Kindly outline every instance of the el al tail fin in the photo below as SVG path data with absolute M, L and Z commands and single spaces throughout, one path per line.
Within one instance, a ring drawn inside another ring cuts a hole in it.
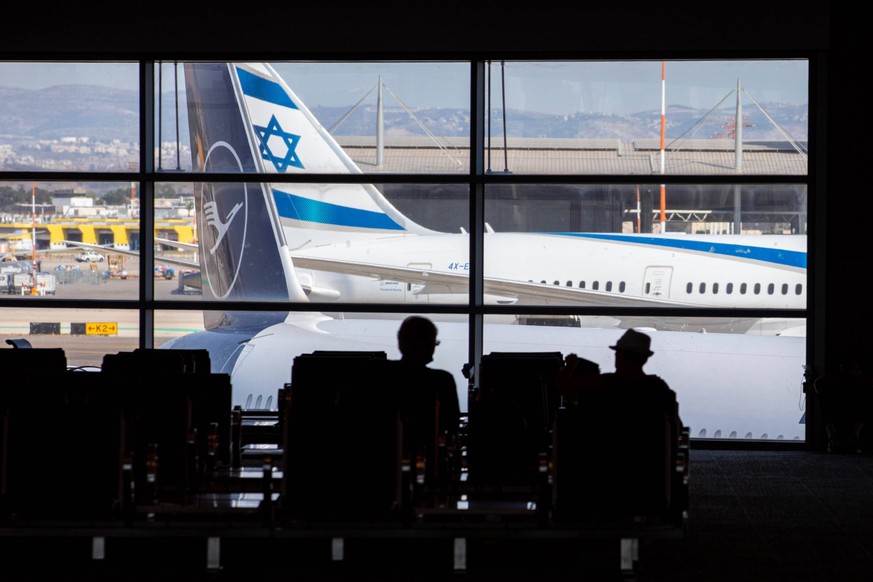
M 240 114 L 247 129 L 258 171 L 267 174 L 290 174 L 299 173 L 340 174 L 361 173 L 360 169 L 272 67 L 267 64 L 232 64 L 240 98 Z M 273 202 L 287 245 L 291 250 L 390 235 L 425 234 L 434 232 L 411 221 L 398 210 L 372 184 L 285 184 L 273 183 L 271 187 Z

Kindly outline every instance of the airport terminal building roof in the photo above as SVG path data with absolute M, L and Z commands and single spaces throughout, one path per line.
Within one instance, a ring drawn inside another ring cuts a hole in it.
M 661 174 L 714 176 L 761 175 L 805 176 L 809 170 L 805 143 L 784 141 L 744 142 L 739 156 L 734 140 L 698 139 L 665 145 L 663 172 L 661 168 L 661 148 L 659 139 L 641 139 L 628 142 L 615 139 L 578 139 L 510 138 L 504 151 L 502 139 L 486 142 L 486 151 L 490 151 L 490 165 L 486 159 L 486 168 L 496 172 L 509 171 L 515 174 L 584 175 L 635 175 L 656 177 Z M 386 137 L 382 149 L 382 163 L 378 165 L 378 151 L 375 137 L 339 136 L 336 140 L 365 173 L 444 173 L 453 174 L 469 172 L 469 142 L 466 138 Z

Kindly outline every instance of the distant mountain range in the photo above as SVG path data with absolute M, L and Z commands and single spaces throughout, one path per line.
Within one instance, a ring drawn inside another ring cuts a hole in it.
M 122 141 L 135 143 L 138 139 L 138 92 L 88 85 L 64 85 L 38 90 L 26 90 L 0 87 L 0 145 L 84 137 L 100 142 Z M 507 110 L 506 121 L 509 137 L 595 138 L 628 141 L 647 138 L 658 138 L 660 134 L 660 111 L 645 111 L 629 115 L 608 115 L 581 112 L 566 116 Z M 393 106 L 386 101 L 384 112 L 385 135 L 427 135 L 424 129 L 436 136 L 455 137 L 468 135 L 469 113 L 462 109 L 431 108 L 408 111 L 399 106 Z M 744 137 L 751 140 L 808 140 L 808 105 L 762 104 L 766 115 L 751 103 L 743 103 Z M 666 115 L 667 141 L 682 137 L 700 139 L 727 137 L 732 130 L 735 104 L 714 112 L 675 106 L 669 107 Z M 337 135 L 375 135 L 376 109 L 374 104 L 360 107 L 350 113 L 346 108 L 315 107 L 311 110 L 328 130 L 339 120 L 346 116 L 342 123 L 332 131 Z M 176 118 L 173 109 L 165 107 L 154 116 L 161 121 L 160 141 L 176 141 Z M 503 115 L 498 113 L 491 120 L 492 136 L 503 135 Z M 186 117 L 179 119 L 179 141 L 185 145 L 189 143 Z M 164 98 L 164 103 L 175 103 L 171 95 Z M 182 115 L 187 114 L 181 102 Z
M 87 137 L 95 141 L 108 142 L 113 140 L 138 141 L 139 108 L 137 92 L 90 85 L 63 85 L 37 90 L 29 90 L 0 87 L 0 143 L 9 140 L 57 140 L 69 137 Z
M 554 138 L 617 139 L 624 142 L 660 137 L 660 111 L 646 111 L 628 115 L 607 115 L 595 113 L 578 113 L 566 116 L 507 110 L 506 123 L 509 137 Z M 744 104 L 744 138 L 751 140 L 806 141 L 808 133 L 808 106 L 773 104 L 765 106 L 766 115 L 756 107 Z M 415 111 L 411 114 L 400 108 L 385 106 L 383 113 L 386 134 L 423 135 L 422 124 L 434 135 L 448 137 L 469 135 L 469 112 L 457 109 L 424 109 Z M 684 107 L 668 107 L 665 118 L 667 141 L 679 138 L 714 139 L 732 137 L 735 109 L 724 108 L 711 112 Z M 376 111 L 375 105 L 359 108 L 350 114 L 331 132 L 337 135 L 375 135 Z M 326 128 L 331 129 L 333 124 L 348 113 L 347 109 L 318 107 L 311 110 Z M 495 137 L 503 134 L 503 116 L 498 112 L 491 121 L 491 132 Z M 768 119 L 768 115 L 779 127 Z

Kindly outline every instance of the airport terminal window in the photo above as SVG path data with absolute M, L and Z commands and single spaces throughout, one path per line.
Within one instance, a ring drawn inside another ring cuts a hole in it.
M 495 61 L 487 65 L 486 74 L 492 79 L 486 96 L 491 112 L 486 129 L 492 142 L 486 144 L 486 171 L 530 174 L 697 175 L 735 175 L 737 144 L 744 152 L 760 139 L 770 143 L 759 158 L 748 155 L 741 161 L 744 175 L 807 175 L 806 153 L 808 136 L 808 61 L 796 60 L 563 61 L 559 62 Z M 548 141 L 525 143 L 539 137 L 549 137 Z M 665 123 L 659 123 L 662 110 Z M 588 155 L 574 154 L 580 149 Z M 735 122 L 739 113 L 742 123 Z
M 28 63 L 48 73 L 28 78 L 17 63 L 0 63 L 0 85 L 20 88 L 19 99 L 0 104 L 0 154 L 3 253 L 34 281 L 0 295 L 0 308 L 62 315 L 58 300 L 77 302 L 85 323 L 116 323 L 145 347 L 212 345 L 214 327 L 232 331 L 219 351 L 230 369 L 252 329 L 296 325 L 316 326 L 342 341 L 371 342 L 408 312 L 428 313 L 465 341 L 440 345 L 455 360 L 440 362 L 454 371 L 482 355 L 469 353 L 467 338 L 477 335 L 476 316 L 486 321 L 482 349 L 558 349 L 597 359 L 603 370 L 612 370 L 609 347 L 623 327 L 648 328 L 654 336 L 652 367 L 674 383 L 693 435 L 737 434 L 760 438 L 804 439 L 796 408 L 805 335 L 809 119 L 808 61 L 803 60 L 650 61 L 279 62 L 240 64 L 196 62 Z M 790 403 L 766 391 L 715 406 L 700 395 L 695 361 L 709 362 L 711 385 L 713 357 L 720 336 L 742 333 L 769 383 L 796 397 Z M 73 254 L 82 255 L 79 272 L 97 271 L 99 283 L 60 281 Z M 151 118 L 139 116 L 139 74 L 154 82 L 141 90 L 155 97 Z M 69 338 L 35 334 L 20 326 L 3 331 L 55 345 Z M 741 282 L 736 295 L 728 280 L 779 281 L 782 293 Z M 70 112 L 77 101 L 103 108 L 71 121 Z M 737 421 L 718 426 L 709 421 L 717 408 L 730 410 Z M 767 357 L 790 344 L 791 359 L 775 367 Z M 33 276 L 55 268 L 55 294 Z M 155 119 L 147 131 L 149 152 L 138 142 L 145 119 Z M 77 214 L 61 225 L 54 220 L 61 206 Z M 51 111 L 50 130 L 35 131 L 45 111 Z M 233 179 L 240 172 L 270 176 L 256 181 Z M 107 335 L 106 351 L 117 351 L 119 336 Z M 754 315 L 737 319 L 730 312 L 737 306 Z M 687 307 L 698 311 L 687 319 L 673 313 Z M 469 108 L 472 94 L 479 96 L 481 108 Z

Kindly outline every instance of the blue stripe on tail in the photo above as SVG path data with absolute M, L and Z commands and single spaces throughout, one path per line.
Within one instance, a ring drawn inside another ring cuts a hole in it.
M 323 224 L 365 229 L 373 229 L 397 231 L 404 231 L 404 227 L 397 223 L 384 213 L 352 208 L 310 199 L 278 190 L 273 186 L 274 200 L 281 219 L 291 219 Z
M 238 67 L 236 69 L 242 90 L 245 95 L 278 105 L 294 109 L 299 109 L 280 85 L 274 82 L 253 74 Z

